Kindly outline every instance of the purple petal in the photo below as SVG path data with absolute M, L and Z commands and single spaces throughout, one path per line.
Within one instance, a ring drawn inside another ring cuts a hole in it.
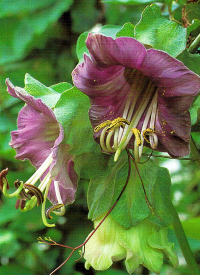
M 28 106 L 23 107 L 18 116 L 18 130 L 11 132 L 11 137 L 12 137 L 11 141 L 9 145 L 16 150 L 17 153 L 16 158 L 22 160 L 29 159 L 32 164 L 37 168 L 41 166 L 41 165 L 51 152 L 51 149 L 54 145 L 54 143 L 59 134 L 59 126 L 58 122 L 45 114 L 37 111 L 31 106 L 27 105 Z
M 102 67 L 106 67 L 109 65 L 118 65 L 132 68 L 139 69 L 141 64 L 146 56 L 146 49 L 141 43 L 134 39 L 129 37 L 121 37 L 114 40 L 110 37 L 107 37 L 100 34 L 89 34 L 86 41 L 86 45 L 91 55 L 93 63 L 95 62 Z
M 20 99 L 26 103 L 26 104 L 31 106 L 37 111 L 51 117 L 55 120 L 56 120 L 56 118 L 52 110 L 45 104 L 40 100 L 42 99 L 36 99 L 32 96 L 28 94 L 25 90 L 19 87 L 15 87 L 10 81 L 9 79 L 6 79 L 7 90 L 10 95 L 16 98 Z
M 190 135 L 191 125 L 190 115 L 186 107 L 191 104 L 193 98 L 190 96 L 184 96 L 186 97 L 164 98 L 159 98 L 158 105 L 158 113 L 155 130 L 159 140 L 158 150 L 162 151 L 166 151 L 172 156 L 176 157 L 180 157 L 185 156 L 189 154 Z
M 58 202 L 56 198 L 55 193 L 54 181 L 58 181 L 59 183 L 59 188 L 62 200 L 64 204 L 68 204 L 73 203 L 75 199 L 75 195 L 77 188 L 78 177 L 74 169 L 74 163 L 67 155 L 67 153 L 65 153 L 65 157 L 62 156 L 64 162 L 63 163 L 57 162 L 55 166 L 53 168 L 51 172 L 51 176 L 52 175 L 56 172 L 56 176 L 55 179 L 51 185 L 49 190 L 48 197 L 50 201 L 54 204 L 57 204 Z M 64 149 L 66 148 L 62 148 L 62 150 Z M 68 150 L 64 151 L 67 152 L 67 151 Z
M 27 159 L 38 169 L 50 154 L 53 152 L 53 162 L 49 168 L 42 174 L 41 181 L 49 171 L 52 178 L 53 179 L 49 190 L 48 196 L 52 203 L 56 204 L 58 203 L 54 185 L 54 181 L 58 182 L 62 200 L 64 204 L 72 203 L 74 201 L 78 178 L 74 168 L 73 157 L 68 152 L 71 147 L 67 144 L 62 144 L 64 136 L 64 131 L 62 127 L 58 122 L 52 110 L 41 101 L 41 99 L 36 99 L 28 94 L 27 94 L 25 90 L 14 86 L 7 78 L 6 82 L 8 86 L 8 92 L 13 96 L 23 100 L 27 105 L 19 112 L 18 119 L 18 130 L 12 132 L 11 135 L 12 139 L 10 143 L 10 146 L 15 149 L 17 153 L 16 158 L 23 160 Z
M 76 189 L 72 188 L 71 189 L 67 189 L 59 185 L 59 190 L 61 195 L 61 199 L 62 199 L 64 205 L 67 205 L 73 203 L 75 199 L 75 195 Z M 51 202 L 53 204 L 58 204 L 57 197 L 56 199 L 55 192 L 54 181 L 52 181 L 48 194 L 48 198 Z
M 198 75 L 191 71 L 181 62 L 173 58 L 164 52 L 152 49 L 148 49 L 147 52 L 147 56 L 141 67 L 141 72 L 143 73 L 156 84 L 156 86 L 160 88 L 159 91 L 160 95 L 169 96 L 185 96 L 189 95 L 194 96 L 199 92 L 200 88 L 200 79 Z

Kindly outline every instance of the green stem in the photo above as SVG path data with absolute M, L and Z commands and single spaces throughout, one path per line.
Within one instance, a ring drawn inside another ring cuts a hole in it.
M 199 34 L 190 46 L 188 50 L 190 54 L 191 53 L 195 53 L 198 48 L 200 45 L 200 34 Z
M 173 219 L 173 224 L 172 224 L 177 238 L 182 251 L 184 257 L 187 263 L 191 275 L 200 275 L 200 271 L 196 262 L 193 254 L 189 245 L 184 231 L 178 215 L 172 203 L 170 201 L 169 207 L 171 215 L 172 213 Z

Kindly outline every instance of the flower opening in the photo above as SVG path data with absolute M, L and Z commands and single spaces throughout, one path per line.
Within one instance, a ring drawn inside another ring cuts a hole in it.
M 200 77 L 191 71 L 179 61 L 170 56 L 166 53 L 155 49 L 146 49 L 141 43 L 134 39 L 129 37 L 119 37 L 114 40 L 110 37 L 99 34 L 89 34 L 86 42 L 91 58 L 85 54 L 83 63 L 76 66 L 72 74 L 74 83 L 81 91 L 89 96 L 91 103 L 89 114 L 92 125 L 94 129 L 94 137 L 96 141 L 100 143 L 102 150 L 107 153 L 114 153 L 116 161 L 124 148 L 134 149 L 135 160 L 137 161 L 141 158 L 143 146 L 147 146 L 153 150 L 163 151 L 174 157 L 181 157 L 189 154 L 190 132 L 190 116 L 188 110 L 192 102 L 194 97 L 200 91 Z

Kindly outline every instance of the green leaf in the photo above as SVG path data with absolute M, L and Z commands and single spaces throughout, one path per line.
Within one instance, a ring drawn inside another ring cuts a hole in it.
M 93 130 L 89 118 L 88 112 L 90 105 L 89 98 L 75 87 L 72 88 L 64 92 L 61 96 L 55 107 L 54 112 L 58 121 L 60 122 L 64 129 L 65 135 L 64 142 L 72 146 L 69 154 L 76 155 L 83 153 L 92 152 L 95 150 L 95 147 L 99 147 L 93 138 Z
M 122 28 L 116 33 L 116 37 L 120 37 L 124 36 L 129 37 L 134 37 L 132 38 L 136 37 L 134 35 L 134 28 L 135 26 L 130 23 L 125 23 L 127 24 L 124 24 Z
M 122 226 L 127 229 L 138 224 L 141 221 L 146 218 L 150 220 L 155 224 L 159 226 L 168 226 L 173 221 L 170 213 L 168 210 L 168 203 L 170 199 L 170 186 L 171 182 L 168 170 L 155 165 L 153 161 L 148 161 L 147 163 L 137 164 L 138 170 L 133 162 L 131 162 L 131 167 L 129 181 L 122 195 L 114 208 L 110 214 L 115 221 Z M 119 195 L 124 187 L 127 180 L 128 172 L 128 165 L 126 151 L 118 162 L 114 163 L 112 158 L 109 163 L 107 170 L 104 174 L 95 178 L 91 179 L 88 191 L 88 196 L 89 218 L 92 219 L 96 219 L 107 212 L 117 200 Z M 144 185 L 143 189 L 142 181 Z M 139 170 L 140 178 L 138 172 Z
M 67 90 L 72 88 L 72 85 L 70 83 L 64 82 L 60 82 L 62 83 L 55 84 L 49 87 L 58 93 L 60 93 L 60 94 Z
M 167 20 L 163 15 L 162 17 L 160 9 L 157 5 L 153 4 L 154 5 L 149 6 L 143 11 L 141 21 L 136 25 L 135 30 L 135 36 L 137 40 L 144 44 L 149 45 L 156 49 L 162 50 L 166 52 L 171 56 L 175 57 L 179 54 L 185 49 L 186 45 L 186 29 L 181 27 L 178 23 Z
M 144 219 L 148 217 L 152 222 L 160 226 L 165 226 L 169 225 L 172 221 L 172 217 L 168 210 L 168 201 L 170 198 L 170 185 L 171 183 L 168 171 L 164 168 L 162 168 L 156 165 L 151 161 L 146 162 L 148 163 L 137 164 L 138 169 L 144 185 L 144 190 L 142 184 L 142 183 L 134 164 L 131 162 L 131 172 L 129 182 L 122 196 L 114 209 L 111 213 L 111 215 L 115 220 L 118 223 L 127 229 L 135 225 Z M 116 187 L 122 189 L 123 186 L 120 186 L 120 184 L 116 184 Z M 114 199 L 116 200 L 116 196 Z
M 197 74 L 200 75 L 200 68 L 199 63 L 200 65 L 200 55 L 196 54 L 191 54 L 187 51 L 189 50 L 184 50 L 181 54 L 177 56 L 177 59 L 184 63 L 185 65 L 186 66 L 191 70 Z
M 66 87 L 70 87 L 72 85 L 68 85 L 58 84 L 49 88 L 28 74 L 26 74 L 25 77 L 25 90 L 31 95 L 37 98 L 41 98 L 43 102 L 51 108 L 53 108 L 59 99 L 60 97 L 61 87 L 62 89 L 64 86 L 64 91 Z M 60 92 L 58 92 L 55 90 L 51 88 L 54 87 L 60 91 Z
M 85 43 L 89 32 L 86 32 L 82 33 L 79 37 L 77 41 L 76 50 L 77 56 L 80 64 L 81 63 L 84 61 L 83 57 L 84 53 L 87 53 L 89 56 L 89 52 L 86 46 L 86 43 Z
M 98 147 L 96 148 L 100 150 L 96 150 L 96 153 L 84 153 L 75 157 L 74 161 L 75 163 L 75 170 L 80 177 L 81 178 L 85 179 L 90 180 L 99 176 L 103 176 L 106 172 L 108 163 L 111 156 L 112 155 L 104 154 L 102 153 L 99 145 L 97 145 Z
M 119 159 L 117 163 L 113 162 L 113 157 L 108 164 L 108 166 L 106 170 L 105 168 L 104 174 L 95 178 L 91 179 L 88 190 L 88 204 L 89 212 L 88 217 L 93 220 L 98 218 L 102 215 L 106 213 L 112 205 L 112 201 L 116 192 L 118 197 L 121 191 L 122 190 L 116 190 L 116 184 L 120 183 L 120 187 L 124 184 L 125 184 L 127 176 L 127 154 Z
M 109 36 L 113 38 L 114 39 L 116 38 L 116 34 L 121 28 L 121 26 L 111 25 L 106 25 L 102 27 L 97 33 L 100 33 L 106 36 Z

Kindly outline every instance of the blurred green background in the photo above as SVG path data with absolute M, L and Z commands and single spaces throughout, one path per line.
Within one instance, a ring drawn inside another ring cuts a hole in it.
M 21 162 L 14 159 L 15 151 L 9 147 L 10 132 L 16 129 L 17 114 L 23 105 L 19 100 L 10 97 L 6 91 L 5 79 L 10 78 L 14 85 L 24 87 L 24 73 L 29 74 L 47 86 L 63 81 L 72 83 L 71 73 L 77 63 L 76 50 L 76 42 L 81 33 L 106 24 L 122 26 L 126 21 L 135 24 L 140 20 L 141 14 L 147 4 L 155 3 L 155 1 L 145 0 L 110 1 L 84 0 L 0 0 L 0 168 L 4 169 L 9 166 L 9 182 L 13 183 L 17 178 L 24 181 L 34 172 L 34 168 L 27 162 Z M 64 217 L 58 218 L 56 227 L 52 229 L 45 228 L 41 220 L 40 207 L 34 209 L 30 212 L 22 213 L 15 209 L 15 199 L 7 199 L 0 194 L 0 275 L 9 275 L 40 275 L 48 274 L 65 260 L 70 253 L 69 249 L 37 243 L 37 238 L 47 236 L 60 243 L 75 247 L 82 243 L 92 229 L 93 225 L 87 218 L 87 208 L 86 199 L 87 185 L 80 183 L 75 203 L 67 207 L 67 211 Z M 200 264 L 200 220 L 199 183 L 200 173 L 199 168 L 193 160 L 169 160 L 162 158 L 155 158 L 156 162 L 171 169 L 172 179 L 172 198 L 179 213 L 184 222 L 184 226 L 196 259 Z M 97 272 L 91 269 L 88 271 L 84 269 L 84 260 L 76 261 L 80 256 L 77 251 L 71 258 L 56 274 L 78 275 L 83 274 L 122 275 L 126 273 L 123 262 L 116 262 L 110 270 L 102 272 Z M 161 274 L 171 274 L 176 275 L 189 274 L 172 229 L 169 231 L 170 241 L 175 242 L 175 246 L 180 259 L 180 266 L 176 271 L 165 261 Z M 181 10 L 186 1 L 182 0 L 174 3 L 173 8 L 176 19 L 181 22 Z M 166 3 L 171 1 L 156 1 L 164 16 L 169 17 Z M 186 7 L 200 13 L 199 3 L 192 4 Z M 141 267 L 133 274 L 154 274 Z M 199 134 L 198 130 L 194 133 L 194 137 L 197 142 Z M 193 218 L 190 222 L 186 220 Z

